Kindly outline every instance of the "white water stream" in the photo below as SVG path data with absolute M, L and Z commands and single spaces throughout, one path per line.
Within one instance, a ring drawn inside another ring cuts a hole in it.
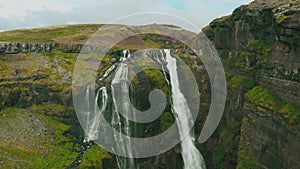
M 194 138 L 189 130 L 192 120 L 192 116 L 185 97 L 180 89 L 177 67 L 177 62 L 175 58 L 171 56 L 170 49 L 160 50 L 161 56 L 154 56 L 155 60 L 163 67 L 163 62 L 167 63 L 166 67 L 170 75 L 170 79 L 167 78 L 165 69 L 163 69 L 166 81 L 171 88 L 172 110 L 176 119 L 176 123 L 178 127 L 179 135 L 182 141 L 181 144 L 182 152 L 181 152 L 184 164 L 184 169 L 205 169 L 205 163 L 202 156 L 194 144 Z M 129 73 L 128 66 L 125 59 L 130 58 L 130 52 L 127 50 L 123 52 L 123 57 L 119 59 L 120 63 L 118 65 L 114 64 L 104 75 L 102 79 L 107 78 L 116 66 L 115 74 L 111 83 L 111 93 L 114 106 L 113 105 L 111 124 L 113 126 L 119 131 L 129 136 L 133 133 L 128 118 L 122 123 L 116 104 L 122 104 L 122 109 L 127 113 L 134 113 L 129 97 L 122 97 L 121 103 L 116 103 L 115 92 L 117 86 L 123 93 L 129 92 Z M 101 87 L 97 92 L 96 98 L 94 106 L 98 106 L 97 102 L 100 98 L 102 104 L 98 112 L 94 112 L 91 118 L 92 112 L 87 112 L 87 119 L 92 119 L 88 124 L 87 140 L 89 141 L 97 138 L 99 131 L 100 116 L 106 109 L 109 96 L 108 96 L 106 87 Z M 119 133 L 113 136 L 118 142 L 123 144 L 118 145 L 118 149 L 125 152 L 124 154 L 130 154 L 132 151 L 132 145 L 130 141 L 122 140 Z M 134 159 L 119 157 L 117 157 L 117 161 L 119 169 L 132 169 L 136 168 Z M 86 97 L 89 97 L 89 89 L 87 88 Z M 94 111 L 96 111 L 95 107 Z

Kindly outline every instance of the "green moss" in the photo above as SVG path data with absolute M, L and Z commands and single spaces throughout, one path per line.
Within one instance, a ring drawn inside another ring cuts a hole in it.
M 53 84 L 49 87 L 51 87 L 52 91 L 60 92 L 64 93 L 62 92 L 67 92 L 71 90 L 71 84 L 67 83 L 64 83 L 60 84 L 57 83 Z
M 19 142 L 15 142 L 11 145 L 0 141 L 0 148 L 1 153 L 0 162 L 2 158 L 5 160 L 0 163 L 0 168 L 38 168 L 64 168 L 70 165 L 74 161 L 78 154 L 72 149 L 79 146 L 72 142 L 73 138 L 64 134 L 71 127 L 67 125 L 56 120 L 49 116 L 42 114 L 38 111 L 16 108 L 6 108 L 0 112 L 1 116 L 1 120 L 5 121 L 8 126 L 13 124 L 12 130 L 17 133 L 21 134 L 25 137 L 30 137 L 31 143 L 23 143 L 27 140 L 23 140 L 19 135 L 14 136 L 15 139 L 20 139 Z M 35 123 L 32 122 L 31 118 L 36 119 L 33 121 L 39 121 L 43 126 L 35 126 L 37 127 L 46 127 L 46 131 L 43 131 L 43 134 L 38 136 L 33 132 L 24 132 L 24 127 L 29 126 L 34 127 Z M 16 120 L 21 119 L 20 118 L 24 120 L 22 124 Z M 30 145 L 34 146 L 32 149 Z
M 241 155 L 239 152 L 239 157 L 238 162 L 237 169 L 258 169 L 262 168 L 259 162 L 257 161 L 252 157 L 247 156 L 245 155 Z
M 250 102 L 255 104 L 255 105 L 264 107 L 274 111 L 278 113 L 277 115 L 281 115 L 282 116 L 289 121 L 290 124 L 297 124 L 300 122 L 299 118 L 300 114 L 300 106 L 296 105 L 292 103 L 284 102 L 280 97 L 270 90 L 265 89 L 259 86 L 257 86 L 245 94 L 246 97 Z
M 145 69 L 144 71 L 146 75 L 149 79 L 151 83 L 151 86 L 161 90 L 166 94 L 168 93 L 168 87 L 166 83 L 164 75 L 162 71 L 157 69 Z
M 222 146 L 218 146 L 214 152 L 213 151 L 212 160 L 213 168 L 224 169 L 225 169 L 224 165 L 222 163 L 224 160 L 225 155 L 225 151 L 223 147 Z
M 255 81 L 254 79 L 250 79 L 241 77 L 237 77 L 235 76 L 231 78 L 229 82 L 229 86 L 234 89 L 240 88 L 241 87 L 245 87 L 246 89 L 250 89 L 254 87 L 255 85 Z
M 253 40 L 248 42 L 246 50 L 239 52 L 237 56 L 232 56 L 227 59 L 225 63 L 231 68 L 236 69 L 240 70 L 238 71 L 245 70 L 246 65 L 248 69 L 250 67 L 261 68 L 267 64 L 270 60 L 270 55 L 275 45 L 272 43 L 267 42 L 259 40 Z
M 258 40 L 251 40 L 253 41 L 249 41 L 247 46 L 248 46 L 250 50 L 259 50 L 263 52 L 265 54 L 267 54 L 273 49 L 274 45 L 275 44 L 268 43 L 264 41 Z
M 94 168 L 103 169 L 102 161 L 105 159 L 109 159 L 113 157 L 105 150 L 99 146 L 97 145 L 93 145 L 84 155 L 82 161 L 82 162 L 79 166 L 80 169 L 87 169 Z
M 4 61 L 0 63 L 2 64 L 0 73 L 2 81 L 0 79 L 0 87 L 2 91 L 7 91 L 6 94 L 15 93 L 21 91 L 23 92 L 27 90 L 29 92 L 28 96 L 32 94 L 33 89 L 41 89 L 47 90 L 52 89 L 52 91 L 56 91 L 69 92 L 71 89 L 71 73 L 75 64 L 77 58 L 75 54 L 68 54 L 56 51 L 52 52 L 44 52 L 36 54 L 32 53 L 28 54 L 20 54 L 15 56 L 3 55 Z
M 249 51 L 254 54 L 255 54 L 256 60 L 259 64 L 265 64 L 270 61 L 269 60 L 270 53 L 273 49 L 274 48 L 274 44 L 265 42 L 266 41 L 255 40 L 251 40 L 253 41 L 249 41 L 247 46 Z
M 1 56 L 0 67 L 0 79 L 3 79 L 10 78 L 13 71 L 14 71 L 12 66 L 11 66 L 9 61 L 6 60 L 8 59 L 6 55 L 1 55 L 0 58 Z
M 50 116 L 54 116 L 52 115 L 58 116 L 62 116 L 68 114 L 73 113 L 74 109 L 73 107 L 66 107 L 61 105 L 45 104 L 41 104 L 39 105 L 33 105 L 31 108 L 32 111 L 36 112 Z
M 75 64 L 77 59 L 77 55 L 70 53 L 65 53 L 58 51 L 53 51 L 51 52 L 41 52 L 41 55 L 48 57 L 50 62 L 54 63 L 55 58 L 59 58 L 60 60 L 58 64 L 63 68 L 67 70 L 68 71 L 73 71 L 74 67 Z
M 0 111 L 0 116 L 4 117 L 3 116 L 9 117 L 12 118 L 16 117 L 15 116 L 15 112 L 23 111 L 22 110 L 22 109 L 14 107 L 9 107 L 7 108 L 6 108 Z
M 41 114 L 41 116 L 48 124 L 49 129 L 53 129 L 52 132 L 54 135 L 54 140 L 52 143 L 47 141 L 43 145 L 48 148 L 54 150 L 53 153 L 48 154 L 47 158 L 45 162 L 49 163 L 49 168 L 55 168 L 61 166 L 67 166 L 71 165 L 74 160 L 76 159 L 77 155 L 76 151 L 71 151 L 75 148 L 73 147 L 77 147 L 80 145 L 76 145 L 72 140 L 76 139 L 69 135 L 67 137 L 65 134 L 70 128 L 71 126 L 65 124 L 59 121 L 48 115 Z M 52 105 L 53 106 L 53 110 L 51 110 L 55 113 L 56 109 L 62 109 L 61 107 Z M 37 113 L 45 113 L 43 112 L 38 112 L 37 110 Z M 70 108 L 65 108 L 68 109 Z
M 274 110 L 279 110 L 279 107 L 281 107 L 282 103 L 281 99 L 275 94 L 269 90 L 263 88 L 259 86 L 258 86 L 254 88 L 245 94 L 246 98 L 250 100 L 251 102 L 257 104 L 255 105 L 260 105 L 267 108 Z
M 11 169 L 18 168 L 34 168 L 38 169 L 39 167 L 44 168 L 46 168 L 46 164 L 43 165 L 39 162 L 41 154 L 36 154 L 36 153 L 20 149 L 13 148 L 9 147 L 1 146 L 0 144 L 0 153 L 1 151 L 0 160 L 0 167 L 3 168 Z
M 283 14 L 282 14 L 276 19 L 278 20 L 276 20 L 278 24 L 281 24 L 282 23 L 289 18 L 289 17 Z
M 5 88 L 7 93 L 25 93 L 31 91 L 29 90 L 31 89 L 26 86 L 20 86 L 22 85 L 11 88 Z
M 51 62 L 53 62 L 56 55 L 56 52 L 58 51 L 54 51 L 52 52 L 41 52 L 41 55 L 48 57 Z
M 245 68 L 245 64 L 241 61 L 235 58 L 229 58 L 227 61 L 227 63 L 230 68 L 239 69 L 244 69 Z
M 300 106 L 297 105 L 292 103 L 284 103 L 286 104 L 282 104 L 284 105 L 280 107 L 279 112 L 285 114 L 285 118 L 289 119 L 292 124 L 298 124 L 300 121 Z
M 70 129 L 70 126 L 64 124 L 58 121 L 53 120 L 52 118 L 48 116 L 44 116 L 43 118 L 48 121 L 49 125 L 49 127 L 55 129 L 53 133 L 55 137 L 54 142 L 52 143 L 46 143 L 43 145 L 54 150 L 55 151 L 47 156 L 47 160 L 45 160 L 50 166 L 53 165 L 49 168 L 54 168 L 63 166 L 67 166 L 71 165 L 74 160 L 75 160 L 77 156 L 77 152 L 72 151 L 73 149 L 76 145 L 71 141 L 75 138 L 70 138 L 64 135 L 64 133 Z
M 229 143 L 230 145 L 233 137 L 233 134 L 229 131 L 227 127 L 223 128 L 220 132 L 220 137 L 224 142 L 224 143 L 229 145 Z
M 193 63 L 191 58 L 184 56 L 179 56 L 180 59 L 186 63 L 184 64 L 190 65 L 190 67 Z
M 233 76 L 234 78 L 234 76 L 233 72 L 229 70 L 225 70 L 225 74 L 227 79 L 231 79 Z
M 166 113 L 163 113 L 160 119 L 160 123 L 161 127 L 160 126 L 161 131 L 165 131 L 173 124 L 175 119 L 174 118 L 172 114 L 173 113 L 168 112 L 164 112 Z

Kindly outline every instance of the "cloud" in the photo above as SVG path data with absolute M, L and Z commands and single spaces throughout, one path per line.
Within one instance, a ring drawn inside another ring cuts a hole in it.
M 92 0 L 88 1 L 76 0 L 54 0 L 50 1 L 30 0 L 25 1 L 13 0 L 8 1 L 6 0 L 0 0 L 0 17 L 1 21 L 0 30 L 18 29 L 23 28 L 74 23 L 108 23 L 120 17 L 135 13 L 146 12 L 160 12 L 167 13 L 181 17 L 195 24 L 199 30 L 215 18 L 231 13 L 233 9 L 242 4 L 248 4 L 251 0 L 171 0 L 121 0 Z M 180 26 L 185 26 L 175 22 L 173 24 Z
M 70 6 L 69 1 L 63 0 L 55 0 L 44 2 L 46 1 L 34 0 L 25 0 L 27 1 L 11 0 L 8 1 L 4 0 L 0 0 L 0 4 L 2 4 L 0 7 L 0 16 L 7 18 L 15 18 L 17 17 L 22 18 L 27 16 L 29 12 L 36 11 L 42 11 L 46 10 L 62 12 L 66 11 L 71 10 Z

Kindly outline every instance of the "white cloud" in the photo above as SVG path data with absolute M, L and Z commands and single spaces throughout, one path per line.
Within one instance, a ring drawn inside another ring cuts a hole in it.
M 30 0 L 26 0 L 22 1 L 18 0 L 0 0 L 0 5 L 1 3 L 0 10 L 0 16 L 2 17 L 9 18 L 22 17 L 26 17 L 30 12 L 35 11 L 40 11 L 47 10 L 61 12 L 66 12 L 72 9 L 70 6 L 69 2 L 65 0 L 54 0 L 50 1 Z
M 180 5 L 176 4 L 170 5 L 173 1 L 167 0 L 91 0 L 87 1 L 77 0 L 54 0 L 50 1 L 30 0 L 26 0 L 22 1 L 18 0 L 0 0 L 0 16 L 1 22 L 0 29 L 2 30 L 23 28 L 26 27 L 33 27 L 72 23 L 106 23 L 123 16 L 135 13 L 144 12 L 160 12 L 169 13 L 186 19 L 195 24 L 199 29 L 208 24 L 214 18 L 229 14 L 232 10 L 241 4 L 248 4 L 251 0 L 182 0 L 184 4 L 184 9 L 179 9 Z M 177 4 L 179 0 L 174 0 Z M 173 24 L 181 24 L 176 22 Z

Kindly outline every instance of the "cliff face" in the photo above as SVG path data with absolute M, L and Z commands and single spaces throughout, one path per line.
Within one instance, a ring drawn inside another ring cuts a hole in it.
M 223 121 L 218 131 L 215 135 L 206 145 L 214 145 L 214 142 L 219 142 L 223 151 L 218 160 L 212 160 L 212 166 L 215 168 L 227 167 L 248 168 L 299 168 L 300 151 L 300 122 L 300 56 L 300 1 L 258 0 L 248 5 L 242 6 L 236 9 L 232 15 L 220 18 L 213 21 L 210 25 L 203 29 L 203 32 L 212 40 L 220 55 L 224 63 L 227 76 L 229 93 L 227 106 Z M 228 140 L 238 140 L 231 142 Z
M 208 37 L 213 41 L 216 47 L 220 51 L 220 55 L 227 58 L 234 57 L 239 57 L 239 61 L 243 63 L 247 66 L 263 62 L 260 58 L 253 58 L 245 52 L 250 52 L 249 48 L 261 47 L 264 44 L 255 43 L 255 41 L 263 41 L 263 43 L 272 45 L 271 55 L 269 55 L 265 58 L 268 63 L 268 65 L 264 67 L 265 75 L 288 80 L 299 81 L 300 58 L 298 56 L 300 49 L 299 50 L 300 40 L 299 34 L 300 24 L 299 26 L 300 18 L 299 19 L 300 11 L 299 1 L 292 1 L 288 3 L 284 1 L 268 1 L 258 0 L 247 6 L 241 6 L 234 11 L 232 15 L 214 20 L 210 25 L 203 30 Z
M 69 53 L 79 53 L 81 50 L 83 46 L 82 44 L 68 44 L 48 43 L 42 43 L 22 42 L 1 42 L 0 45 L 0 53 L 3 54 L 16 54 L 20 53 L 41 52 L 46 52 L 59 51 Z
M 292 1 L 289 3 L 284 3 L 284 1 L 256 1 L 247 6 L 242 6 L 234 11 L 232 15 L 214 20 L 210 25 L 203 29 L 208 38 L 212 40 L 221 57 L 226 60 L 225 64 L 233 71 L 239 71 L 238 74 L 244 74 L 255 69 L 257 78 L 261 78 L 259 82 L 268 83 L 270 88 L 280 90 L 280 95 L 284 95 L 283 100 L 292 101 L 299 104 L 299 90 L 294 90 L 300 80 L 300 59 L 299 55 L 300 49 L 300 8 L 299 1 Z M 284 83 L 287 87 L 284 89 L 281 87 Z

